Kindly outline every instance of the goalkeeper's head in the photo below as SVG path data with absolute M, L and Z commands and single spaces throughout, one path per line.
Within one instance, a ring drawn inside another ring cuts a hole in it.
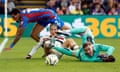
M 85 53 L 87 54 L 85 55 L 92 56 L 93 56 L 93 46 L 91 42 L 87 42 L 83 44 L 83 48 Z

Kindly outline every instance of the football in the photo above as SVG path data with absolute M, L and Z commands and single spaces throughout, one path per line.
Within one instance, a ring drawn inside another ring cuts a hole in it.
M 57 56 L 54 54 L 50 54 L 47 56 L 46 57 L 45 63 L 49 65 L 52 65 L 53 66 L 57 64 L 59 60 Z

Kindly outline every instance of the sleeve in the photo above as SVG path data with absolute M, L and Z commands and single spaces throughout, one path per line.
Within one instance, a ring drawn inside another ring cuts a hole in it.
M 39 41 L 39 46 L 43 46 L 45 42 L 45 41 L 49 39 L 49 36 L 43 36 L 45 37 L 41 37 Z
M 28 18 L 23 16 L 21 21 L 20 22 L 20 27 L 25 28 L 26 28 L 26 27 L 28 23 Z
M 43 43 L 44 38 L 42 38 L 44 37 L 40 38 L 39 42 L 39 46 L 41 46 Z
M 82 62 L 102 62 L 102 59 L 98 58 L 99 57 L 95 58 L 88 58 L 90 57 L 81 59 Z
M 72 50 L 65 48 L 55 46 L 54 49 L 63 54 L 70 56 L 72 56 L 73 53 Z
M 112 55 L 112 54 L 115 49 L 114 47 L 107 45 L 99 44 L 98 46 L 100 47 L 98 47 L 101 51 L 105 51 L 108 56 L 111 55 Z

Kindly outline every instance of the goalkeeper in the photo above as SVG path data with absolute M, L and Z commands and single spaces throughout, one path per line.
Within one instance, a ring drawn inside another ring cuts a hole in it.
M 115 60 L 116 59 L 112 56 L 113 50 L 114 52 L 114 47 L 108 45 L 98 44 L 93 44 L 89 42 L 87 42 L 83 44 L 82 47 L 79 47 L 81 48 L 75 51 L 72 51 L 72 50 L 61 47 L 59 47 L 51 45 L 51 49 L 52 48 L 62 53 L 63 54 L 70 56 L 73 56 L 77 58 L 81 61 L 86 62 L 114 62 Z M 101 54 L 101 50 L 102 51 L 106 52 L 103 54 Z

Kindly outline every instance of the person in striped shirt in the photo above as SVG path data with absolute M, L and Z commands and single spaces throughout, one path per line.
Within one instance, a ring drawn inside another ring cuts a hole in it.
M 49 24 L 56 24 L 59 30 L 60 29 L 69 29 L 69 27 L 63 23 L 63 21 L 59 18 L 55 12 L 49 9 L 37 8 L 29 9 L 31 8 L 25 9 L 21 11 L 20 10 L 15 8 L 16 9 L 13 9 L 10 13 L 13 19 L 19 23 L 18 29 L 17 30 L 15 39 L 13 41 L 8 48 L 5 48 L 5 50 L 9 50 L 14 47 L 14 46 L 20 39 L 24 31 L 28 24 L 32 22 L 36 22 L 37 24 L 36 23 L 33 29 L 30 30 L 32 31 L 31 36 L 36 42 L 39 42 L 39 38 L 41 38 L 37 35 Z
M 61 58 L 63 54 L 59 52 L 54 49 L 50 49 L 48 46 L 50 43 L 53 44 L 57 45 L 59 47 L 65 47 L 66 49 L 77 50 L 79 47 L 76 43 L 72 38 L 67 38 L 67 40 L 64 36 L 58 35 L 57 35 L 56 31 L 58 30 L 57 27 L 57 25 L 53 24 L 51 25 L 50 26 L 50 35 L 45 36 L 40 38 L 39 42 L 34 46 L 33 47 L 31 51 L 30 51 L 26 57 L 26 59 L 31 59 L 34 53 L 36 53 L 36 52 L 41 46 L 44 50 L 44 53 L 46 53 L 42 56 L 44 57 L 52 53 L 57 55 L 58 58 Z

